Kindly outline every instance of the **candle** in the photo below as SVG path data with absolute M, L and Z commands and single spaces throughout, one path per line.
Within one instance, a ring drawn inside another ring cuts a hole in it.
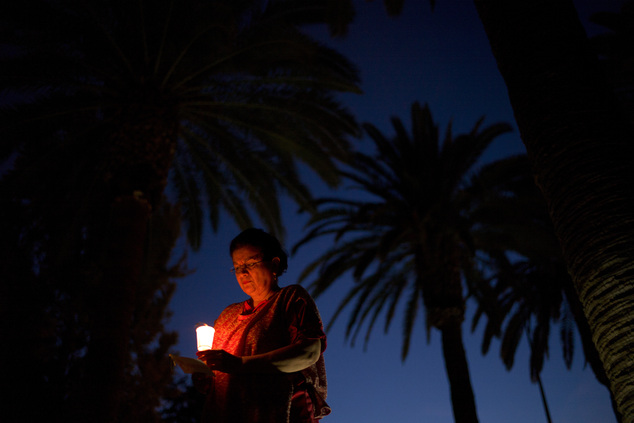
M 215 331 L 213 327 L 204 324 L 196 328 L 197 340 L 197 350 L 199 351 L 208 350 L 212 349 L 214 335 Z

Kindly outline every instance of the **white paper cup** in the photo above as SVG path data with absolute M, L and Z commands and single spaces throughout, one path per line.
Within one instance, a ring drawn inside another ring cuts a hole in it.
M 214 335 L 215 331 L 213 327 L 206 325 L 201 325 L 196 328 L 197 340 L 197 350 L 199 351 L 208 350 L 212 349 Z

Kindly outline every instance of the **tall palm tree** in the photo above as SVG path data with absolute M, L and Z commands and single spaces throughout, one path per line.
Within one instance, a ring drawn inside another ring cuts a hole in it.
M 318 237 L 334 235 L 338 243 L 307 267 L 301 280 L 316 270 L 318 274 L 312 285 L 314 295 L 321 294 L 346 272 L 351 271 L 356 283 L 339 306 L 333 320 L 352 300 L 357 300 L 349 319 L 347 334 L 355 338 L 365 321 L 369 320 L 366 341 L 380 313 L 386 311 L 386 331 L 402 298 L 406 296 L 402 353 L 402 360 L 408 355 L 413 325 L 424 305 L 428 336 L 433 327 L 441 332 L 443 354 L 451 391 L 454 417 L 457 422 L 477 422 L 477 414 L 462 337 L 462 325 L 465 313 L 463 276 L 473 270 L 474 258 L 473 222 L 469 214 L 472 200 L 467 194 L 469 175 L 480 156 L 497 136 L 511 130 L 508 125 L 501 123 L 482 128 L 481 119 L 468 134 L 454 137 L 449 126 L 445 137 L 440 144 L 438 131 L 428 107 L 414 103 L 411 108 L 412 128 L 409 134 L 399 118 L 392 119 L 396 136 L 388 138 L 370 123 L 363 126 L 376 146 L 377 154 L 373 157 L 359 152 L 355 155 L 351 170 L 343 175 L 367 195 L 363 200 L 321 199 L 319 211 L 309 223 L 311 229 L 295 248 Z
M 630 329 L 634 323 L 634 280 L 632 276 L 634 251 L 634 196 L 631 189 L 634 184 L 634 175 L 629 158 L 633 153 L 631 128 L 605 81 L 572 4 L 566 1 L 546 2 L 515 2 L 504 6 L 488 1 L 475 1 L 501 73 L 505 80 L 518 125 L 539 187 L 544 196 L 565 261 L 586 316 L 613 393 L 624 421 L 632 421 L 634 416 L 634 364 L 629 358 L 634 342 Z
M 500 72 L 506 84 L 517 125 L 535 173 L 535 180 L 545 199 L 565 261 L 582 305 L 619 409 L 626 421 L 634 420 L 634 363 L 627 354 L 634 349 L 634 338 L 629 330 L 634 324 L 634 192 L 634 173 L 630 159 L 634 153 L 631 124 L 608 86 L 571 0 L 521 0 L 515 1 L 473 0 Z M 399 14 L 405 0 L 384 0 L 390 13 Z
M 296 175 L 295 160 L 300 159 L 331 185 L 337 181 L 332 158 L 345 157 L 347 146 L 346 136 L 357 133 L 353 118 L 333 98 L 333 91 L 358 91 L 356 69 L 342 56 L 302 34 L 297 26 L 322 20 L 326 9 L 313 0 L 264 2 L 256 0 L 208 1 L 191 0 L 186 4 L 165 0 L 149 3 L 103 0 L 85 5 L 81 2 L 37 0 L 17 5 L 3 5 L 5 47 L 2 88 L 12 102 L 2 108 L 3 161 L 18 149 L 38 147 L 47 134 L 54 148 L 83 149 L 76 157 L 98 172 L 111 198 L 139 192 L 154 205 L 159 199 L 171 170 L 175 185 L 185 188 L 177 191 L 183 205 L 191 244 L 196 247 L 200 241 L 200 200 L 207 199 L 213 226 L 217 225 L 218 207 L 224 207 L 240 225 L 251 223 L 244 197 L 273 231 L 282 232 L 276 201 L 272 201 L 280 187 L 302 204 L 309 194 Z M 197 176 L 206 195 L 202 197 L 193 185 Z M 272 174 L 271 178 L 253 176 Z
M 142 277 L 148 224 L 152 211 L 158 209 L 169 178 L 183 212 L 190 246 L 199 247 L 204 207 L 208 210 L 213 229 L 217 228 L 222 208 L 241 226 L 251 225 L 250 205 L 270 230 L 282 233 L 277 197 L 280 190 L 305 205 L 311 194 L 298 176 L 297 160 L 304 162 L 329 184 L 337 183 L 334 161 L 347 155 L 349 137 L 358 133 L 353 117 L 331 96 L 335 91 L 357 91 L 357 71 L 345 58 L 302 34 L 298 25 L 323 22 L 328 11 L 319 1 L 191 0 L 187 2 L 102 0 L 92 2 L 35 0 L 1 5 L 3 77 L 0 88 L 4 98 L 0 120 L 3 141 L 0 159 L 6 164 L 15 160 L 3 191 L 13 200 L 27 204 L 35 216 L 22 238 L 45 236 L 47 249 L 43 252 L 45 260 L 69 263 L 86 253 L 88 239 L 97 271 L 91 279 L 100 291 L 88 318 L 91 328 L 86 357 L 86 382 L 78 389 L 79 421 L 113 419 L 128 349 L 137 286 Z
M 482 351 L 486 354 L 494 337 L 501 336 L 500 355 L 507 369 L 512 369 L 518 345 L 525 337 L 529 340 L 530 354 L 530 375 L 533 382 L 540 383 L 544 360 L 548 357 L 551 326 L 558 323 L 564 362 L 569 369 L 573 361 L 575 325 L 579 335 L 586 362 L 590 365 L 598 381 L 609 389 L 609 383 L 591 336 L 590 329 L 566 266 L 541 194 L 534 183 L 528 160 L 525 155 L 518 155 L 483 166 L 471 186 L 485 192 L 476 208 L 475 218 L 480 223 L 476 239 L 483 242 L 477 246 L 484 253 L 479 257 L 483 262 L 484 275 L 470 280 L 469 291 L 477 301 L 477 308 L 473 318 L 472 329 L 476 327 L 482 317 L 486 315 Z M 614 411 L 619 422 L 620 417 L 612 395 Z

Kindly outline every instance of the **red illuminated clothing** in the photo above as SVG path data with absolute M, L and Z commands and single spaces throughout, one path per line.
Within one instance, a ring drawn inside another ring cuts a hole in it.
M 330 409 L 325 402 L 327 387 L 323 354 L 315 364 L 299 372 L 270 374 L 229 374 L 215 371 L 215 390 L 208 395 L 204 421 L 223 423 L 300 423 L 311 422 L 330 413 Z M 326 338 L 316 305 L 306 290 L 298 285 L 292 285 L 281 289 L 254 310 L 248 302 L 232 304 L 224 310 L 214 324 L 215 334 L 212 349 L 222 349 L 237 356 L 249 356 L 268 352 L 307 339 L 321 339 L 322 351 L 326 349 Z

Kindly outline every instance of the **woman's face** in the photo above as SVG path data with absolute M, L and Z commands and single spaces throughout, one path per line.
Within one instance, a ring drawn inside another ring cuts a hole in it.
M 263 256 L 260 249 L 252 246 L 243 246 L 234 250 L 232 257 L 236 278 L 242 290 L 257 303 L 268 298 L 273 291 L 277 288 L 277 282 L 272 270 L 280 259 L 276 257 L 270 262 L 263 262 Z M 248 269 L 247 265 L 253 265 Z

